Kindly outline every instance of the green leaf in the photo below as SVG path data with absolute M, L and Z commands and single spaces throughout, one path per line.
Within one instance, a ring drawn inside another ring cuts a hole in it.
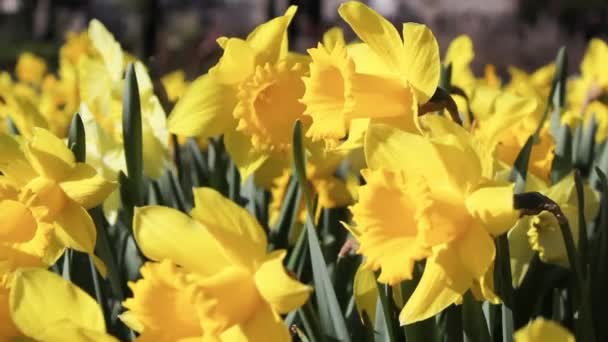
M 451 93 L 451 85 L 452 69 L 452 65 L 453 64 L 449 63 L 446 65 L 441 65 L 440 74 L 439 87 L 446 91 L 447 93 Z
M 288 248 L 288 243 L 289 233 L 296 222 L 298 217 L 302 194 L 296 180 L 291 176 L 285 196 L 281 206 L 279 217 L 275 225 L 274 229 L 271 230 L 272 234 L 271 238 L 273 246 L 277 248 Z
M 121 272 L 118 266 L 117 261 L 112 248 L 108 231 L 108 224 L 105 219 L 101 206 L 99 206 L 90 210 L 91 216 L 96 226 L 98 234 L 95 249 L 95 253 L 105 264 L 108 270 L 108 278 L 112 292 L 114 298 L 120 301 L 124 300 L 125 296 L 122 287 L 124 283 L 122 277 Z
M 303 142 L 302 123 L 298 120 L 295 125 L 293 136 L 293 156 L 296 176 L 303 193 L 307 210 L 307 214 L 306 229 L 311 262 L 312 266 L 314 287 L 316 292 L 317 304 L 320 314 L 321 323 L 326 333 L 330 336 L 336 338 L 341 341 L 350 341 L 350 336 L 340 307 L 327 269 L 327 264 L 322 253 L 318 237 L 314 225 L 314 206 L 312 197 L 308 183 L 306 179 L 305 166 L 305 153 Z
M 123 98 L 123 140 L 128 180 L 129 181 L 125 184 L 130 194 L 129 198 L 130 202 L 123 202 L 128 206 L 138 206 L 142 204 L 144 196 L 143 186 L 143 153 L 142 122 L 140 100 L 137 80 L 135 70 L 133 63 L 129 63 L 126 70 Z
M 433 95 L 430 100 L 426 103 L 422 104 L 419 108 L 419 115 L 423 115 L 427 113 L 432 112 L 440 111 L 446 109 L 450 115 L 453 121 L 462 126 L 462 121 L 458 112 L 457 106 L 454 100 L 448 92 L 442 88 L 438 87 Z
M 556 69 L 549 94 L 548 100 L 539 127 L 535 133 L 535 136 L 538 136 L 541 128 L 548 115 L 549 109 L 552 103 L 553 110 L 551 119 L 550 130 L 553 136 L 556 136 L 561 125 L 561 111 L 564 106 L 565 101 L 567 78 L 567 53 L 566 49 L 563 45 L 558 52 L 555 63 Z
M 515 183 L 514 193 L 520 193 L 524 191 L 526 182 L 527 172 L 529 161 L 530 156 L 534 141 L 534 137 L 530 136 L 515 159 L 513 168 L 511 172 L 509 180 Z
M 470 291 L 467 291 L 463 297 L 462 316 L 465 335 L 470 341 L 483 342 L 491 342 L 491 338 L 488 330 L 488 326 L 481 307 L 481 303 L 476 301 Z
M 73 117 L 69 128 L 68 137 L 68 146 L 73 153 L 77 162 L 85 162 L 86 158 L 86 139 L 84 125 L 80 116 L 77 112 Z
M 584 197 L 583 181 L 579 171 L 575 169 L 574 175 L 575 185 L 577 197 L 578 217 L 579 232 L 578 241 L 578 252 L 584 266 L 587 264 L 588 254 L 588 245 L 587 226 L 583 208 L 585 208 Z M 585 279 L 587 268 L 585 266 L 581 268 L 582 276 Z
M 7 128 L 8 132 L 14 135 L 20 135 L 19 129 L 17 127 L 14 122 L 8 114 L 5 118 Z
M 608 299 L 608 295 L 606 291 L 608 287 L 608 181 L 605 174 L 601 169 L 596 167 L 595 170 L 599 179 L 601 194 L 600 213 L 595 240 L 597 243 L 597 251 L 592 261 L 592 266 L 590 274 L 591 280 L 591 298 L 593 298 L 593 314 L 598 340 L 603 341 L 608 338 L 608 327 L 605 323 L 604 318 L 608 312 L 608 308 L 605 304 Z
M 570 172 L 572 168 L 572 162 L 573 158 L 572 153 L 573 137 L 570 129 L 567 125 L 563 125 L 558 129 L 558 133 L 555 137 L 555 144 L 554 157 L 551 168 L 551 181 L 553 185 L 558 182 Z
M 435 318 L 433 317 L 428 318 L 428 319 L 411 324 L 403 326 L 406 339 L 409 342 L 426 342 L 437 341 L 438 335 L 435 333 L 439 330 L 435 323 Z M 412 280 L 402 281 L 400 285 L 401 293 L 404 303 L 406 303 L 412 295 L 420 280 L 421 276 L 420 267 L 414 267 L 415 272 Z
M 589 174 L 595 153 L 594 154 L 595 142 L 595 137 L 598 126 L 597 121 L 593 114 L 591 120 L 588 124 L 583 130 L 579 141 L 578 142 L 578 150 L 576 154 L 577 160 L 574 161 L 575 166 L 580 169 L 584 176 Z M 583 125 L 581 124 L 579 127 Z
M 396 329 L 399 325 L 395 316 L 394 307 L 392 296 L 392 290 L 390 285 L 383 284 L 376 282 L 378 290 L 378 296 L 380 308 L 376 309 L 376 319 L 375 326 L 379 331 L 383 326 L 384 340 L 391 342 L 396 342 L 397 340 Z M 376 278 L 379 276 L 376 273 Z

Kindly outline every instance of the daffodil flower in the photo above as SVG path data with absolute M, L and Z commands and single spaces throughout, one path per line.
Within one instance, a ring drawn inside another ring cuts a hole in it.
M 94 257 L 93 252 L 96 240 L 96 228 L 87 210 L 100 204 L 115 189 L 115 184 L 98 175 L 92 167 L 84 163 L 76 162 L 73 154 L 61 140 L 48 131 L 40 128 L 34 128 L 32 139 L 19 141 L 7 135 L 0 135 L 0 151 L 4 157 L 0 161 L 0 170 L 3 174 L 0 178 L 0 211 L 3 223 L 0 232 L 0 262 L 4 262 L 11 268 L 22 266 L 48 266 L 55 262 L 67 247 L 90 254 L 104 273 L 103 263 Z
M 210 188 L 194 188 L 195 206 L 191 213 L 192 218 L 176 210 L 164 207 L 150 206 L 137 209 L 133 223 L 135 239 L 144 254 L 151 260 L 142 267 L 143 279 L 129 285 L 135 296 L 126 300 L 123 304 L 128 310 L 121 317 L 124 322 L 139 333 L 141 341 L 173 341 L 191 338 L 218 339 L 222 341 L 288 341 L 290 336 L 280 317 L 304 304 L 307 300 L 312 289 L 291 278 L 285 271 L 282 262 L 286 252 L 282 249 L 268 253 L 266 236 L 261 226 L 248 212 Z
M 538 252 L 540 259 L 544 262 L 569 267 L 569 263 L 564 241 L 558 221 L 551 213 L 544 211 L 537 215 L 522 217 L 509 233 L 511 262 L 514 284 L 518 285 L 524 277 L 528 265 L 534 252 Z M 539 191 L 557 203 L 568 220 L 575 245 L 578 245 L 579 229 L 578 215 L 580 210 L 577 197 L 573 174 L 572 173 L 550 187 L 544 182 L 535 181 L 530 191 Z M 586 183 L 583 188 L 585 209 L 583 213 L 587 222 L 592 222 L 599 210 L 599 198 Z
M 600 39 L 596 38 L 590 40 L 580 65 L 580 77 L 572 80 L 568 82 L 568 102 L 569 106 L 579 111 L 581 107 L 587 103 L 590 97 L 596 97 L 608 89 L 608 72 L 605 70 L 603 61 L 608 57 L 608 44 Z
M 165 75 L 160 79 L 166 92 L 168 100 L 172 102 L 176 102 L 185 92 L 189 85 L 189 83 L 185 78 L 185 73 L 183 70 L 179 69 Z
M 418 105 L 427 102 L 434 93 L 438 84 L 440 67 L 437 41 L 431 31 L 424 25 L 409 23 L 403 24 L 403 39 L 393 25 L 375 11 L 360 2 L 350 1 L 340 5 L 339 13 L 363 42 L 347 47 L 342 36 L 334 33 L 333 39 L 327 39 L 315 48 L 307 50 L 311 57 L 310 76 L 305 79 L 306 91 L 301 101 L 306 105 L 306 113 L 312 117 L 312 124 L 306 135 L 315 140 L 325 140 L 331 148 L 346 136 L 352 121 L 359 119 L 387 120 L 403 129 L 416 131 L 415 118 L 418 113 Z
M 79 61 L 78 69 L 80 93 L 82 98 L 80 111 L 85 127 L 87 142 L 87 160 L 106 178 L 116 180 L 119 171 L 126 172 L 126 166 L 122 136 L 122 107 L 125 61 L 127 57 L 116 40 L 98 20 L 92 20 L 89 25 L 88 35 L 92 45 L 97 53 L 97 57 L 82 56 Z M 168 144 L 169 140 L 164 110 L 153 92 L 153 85 L 144 65 L 140 61 L 135 61 L 135 72 L 138 83 L 142 120 L 144 174 L 153 179 L 159 178 L 170 163 Z M 117 210 L 120 205 L 119 194 L 115 191 L 104 205 L 104 210 L 110 221 L 114 221 Z
M 299 101 L 304 92 L 304 84 L 301 79 L 307 72 L 308 59 L 304 56 L 288 52 L 287 28 L 296 12 L 296 7 L 291 5 L 283 15 L 258 26 L 246 39 L 221 37 L 217 40 L 224 52 L 218 63 L 205 74 L 194 81 L 176 105 L 168 120 L 169 130 L 173 133 L 185 136 L 199 136 L 205 138 L 223 134 L 226 148 L 241 173 L 241 179 L 245 180 L 256 171 L 279 175 L 284 167 L 288 166 L 293 126 L 296 120 L 302 118 L 304 107 Z M 270 187 L 272 176 L 263 177 L 269 181 L 261 181 L 266 187 Z
M 18 59 L 15 71 L 16 71 L 16 75 L 19 81 L 37 86 L 41 84 L 44 77 L 47 71 L 47 66 L 45 60 L 40 57 L 28 52 L 25 52 L 20 55 Z
M 9 74 L 5 72 L 0 72 L 0 118 L 3 121 L 10 119 L 21 134 L 27 137 L 31 136 L 33 127 L 40 127 L 47 128 L 48 124 L 46 120 L 40 113 L 36 105 L 39 100 L 39 96 L 33 88 L 23 84 L 14 82 Z
M 10 292 L 5 294 L 0 288 L 0 317 L 5 318 L 0 323 L 0 337 L 10 340 L 26 337 L 27 340 L 51 342 L 74 341 L 91 342 L 95 341 L 110 342 L 118 340 L 106 333 L 104 317 L 101 309 L 96 301 L 75 285 L 55 274 L 43 269 L 35 268 L 24 268 L 16 271 L 11 277 Z M 6 307 L 10 317 L 2 316 Z M 2 331 L 4 327 L 8 327 L 13 331 Z
M 516 342 L 534 342 L 541 341 L 564 342 L 575 342 L 575 338 L 572 333 L 562 326 L 554 321 L 545 319 L 541 317 L 536 319 L 524 327 L 516 331 L 513 335 L 513 340 Z
M 401 324 L 409 324 L 433 316 L 451 304 L 460 302 L 464 293 L 470 289 L 483 298 L 496 300 L 491 287 L 492 267 L 495 255 L 493 237 L 504 233 L 515 223 L 517 216 L 512 204 L 512 185 L 492 180 L 491 162 L 481 160 L 490 157 L 478 153 L 470 135 L 464 130 L 429 138 L 407 132 L 385 125 L 373 125 L 367 132 L 365 146 L 368 169 L 361 172 L 367 183 L 360 187 L 358 202 L 351 208 L 355 229 L 351 230 L 361 245 L 358 251 L 365 256 L 365 267 L 381 271 L 378 281 L 392 285 L 411 278 L 415 261 L 426 259 L 426 266 L 419 284 L 400 314 Z

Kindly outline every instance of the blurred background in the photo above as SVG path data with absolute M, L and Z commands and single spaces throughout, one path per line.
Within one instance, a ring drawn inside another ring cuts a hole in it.
M 86 1 L 68 0 L 0 0 L 0 70 L 13 70 L 16 58 L 22 51 L 31 51 L 46 58 L 52 67 L 56 63 L 58 50 L 67 32 L 84 30 L 91 18 L 98 18 L 107 26 L 124 48 L 149 63 L 153 61 L 156 68 L 162 74 L 181 68 L 192 78 L 203 73 L 216 62 L 220 52 L 215 39 L 221 35 L 244 36 L 258 24 L 281 13 L 291 4 L 299 5 L 299 10 L 291 29 L 290 43 L 293 49 L 303 52 L 316 43 L 326 29 L 334 25 L 345 26 L 336 13 L 340 0 L 93 0 Z M 474 42 L 476 54 L 473 68 L 479 74 L 486 63 L 495 64 L 500 75 L 505 75 L 508 65 L 515 65 L 530 71 L 552 60 L 561 44 L 567 46 L 570 59 L 569 66 L 571 72 L 576 72 L 588 38 L 597 37 L 606 38 L 608 31 L 608 1 L 598 0 L 368 0 L 367 3 L 399 26 L 404 20 L 427 24 L 436 34 L 443 54 L 452 39 L 463 32 L 470 35 Z M 353 37 L 352 32 L 348 32 L 347 37 Z

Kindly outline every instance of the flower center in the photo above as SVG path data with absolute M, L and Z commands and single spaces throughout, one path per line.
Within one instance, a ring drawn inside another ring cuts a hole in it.
M 298 100 L 304 94 L 304 85 L 300 78 L 306 73 L 301 64 L 297 63 L 291 66 L 285 63 L 279 63 L 275 65 L 267 64 L 257 67 L 253 76 L 242 84 L 238 96 L 238 103 L 234 111 L 234 115 L 239 121 L 237 129 L 251 136 L 253 146 L 259 149 L 285 151 L 290 148 L 292 137 L 292 127 L 296 119 L 302 116 L 304 106 Z

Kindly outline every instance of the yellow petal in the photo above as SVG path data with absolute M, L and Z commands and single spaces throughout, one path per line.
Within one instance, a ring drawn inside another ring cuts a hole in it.
M 355 304 L 363 323 L 365 323 L 364 316 L 366 316 L 370 323 L 375 323 L 376 311 L 378 297 L 378 286 L 376 282 L 376 278 L 373 272 L 367 268 L 363 267 L 359 267 L 356 272 L 353 283 L 353 293 Z
M 73 341 L 86 342 L 119 342 L 117 339 L 105 332 L 102 332 L 80 327 L 69 321 L 64 320 L 59 322 L 54 322 L 53 326 L 45 330 L 41 335 L 41 340 L 51 342 Z
M 494 242 L 490 236 L 483 228 L 476 224 L 472 224 L 464 235 L 460 237 L 451 244 L 460 258 L 460 262 L 464 269 L 462 272 L 454 267 L 448 271 L 450 278 L 460 277 L 463 282 L 468 282 L 467 277 L 472 281 L 474 279 L 479 279 L 486 274 L 488 269 L 494 260 L 496 252 Z M 451 281 L 459 282 L 453 279 Z
M 337 45 L 344 46 L 346 45 L 343 30 L 339 27 L 332 27 L 324 33 L 322 39 L 322 43 L 328 50 L 332 50 Z
M 370 46 L 364 43 L 349 43 L 346 47 L 349 56 L 354 60 L 356 72 L 365 74 L 391 76 L 395 74 L 395 70 L 383 62 L 382 58 L 375 53 Z
M 382 60 L 388 67 L 395 71 L 399 71 L 403 62 L 404 54 L 403 42 L 396 28 L 387 20 L 380 15 L 375 11 L 364 4 L 356 1 L 349 1 L 341 5 L 338 10 L 341 17 L 346 21 L 361 40 L 370 46 L 370 47 Z
M 461 286 L 454 288 L 447 285 L 449 281 L 447 275 L 441 266 L 439 266 L 432 258 L 427 260 L 425 269 L 418 285 L 402 310 L 399 317 L 401 325 L 411 324 L 433 316 L 440 312 L 450 305 L 460 300 L 467 287 Z
M 273 19 L 260 25 L 248 35 L 247 42 L 258 53 L 257 63 L 261 64 L 266 63 L 275 63 L 287 54 L 288 46 L 287 28 L 289 25 L 297 10 L 297 6 L 290 6 L 286 11 L 284 15 Z
M 72 248 L 86 253 L 93 254 L 96 241 L 96 237 L 97 233 L 95 225 L 92 219 L 86 210 L 73 200 L 67 200 L 65 205 L 59 213 L 54 218 L 56 226 L 59 228 L 57 232 L 58 238 L 63 242 L 64 246 Z
M 499 186 L 488 186 L 480 188 L 467 197 L 466 202 L 466 206 L 469 211 L 484 227 L 489 233 L 495 236 L 500 235 L 513 227 L 518 218 L 518 211 L 514 209 L 513 198 L 513 184 Z
M 112 34 L 108 31 L 102 23 L 96 19 L 92 19 L 89 25 L 88 34 L 93 46 L 101 56 L 106 67 L 113 81 L 119 81 L 122 76 L 123 66 L 123 53 L 119 43 L 115 39 Z
M 608 45 L 603 40 L 595 38 L 597 39 L 591 39 L 585 52 L 583 59 L 581 63 L 581 72 L 583 77 L 591 80 L 595 79 L 599 82 L 601 86 L 605 86 L 606 77 L 602 77 L 602 73 L 598 72 L 598 68 L 603 65 L 605 59 L 608 55 Z
M 43 269 L 32 268 L 17 271 L 10 293 L 10 311 L 14 322 L 21 332 L 37 340 L 47 341 L 45 334 L 47 329 L 51 329 L 59 322 L 70 322 L 69 326 L 90 330 L 101 333 L 105 333 L 105 324 L 103 314 L 97 302 L 76 286 L 57 275 Z
M 26 155 L 35 170 L 40 174 L 57 181 L 61 180 L 65 177 L 70 174 L 71 170 L 76 164 L 75 159 L 73 154 L 63 142 L 49 131 L 41 128 L 34 128 L 34 135 L 26 146 Z
M 30 240 L 33 238 L 37 227 L 37 223 L 31 211 L 26 206 L 19 202 L 12 200 L 0 200 L 0 223 L 0 240 L 7 242 L 22 242 Z
M 2 154 L 2 158 L 0 158 L 0 171 L 8 178 L 17 185 L 24 185 L 32 179 L 37 176 L 35 171 L 25 157 L 20 145 L 14 137 L 4 134 L 0 134 L 0 153 Z
M 3 285 L 0 288 L 0 322 L 3 322 L 0 325 L 0 338 L 2 339 L 11 341 L 10 339 L 21 335 L 18 329 L 14 324 L 12 319 L 10 315 L 9 296 L 9 289 Z M 2 270 L 2 274 L 6 271 Z
M 562 326 L 555 322 L 550 320 L 546 320 L 541 317 L 536 319 L 525 327 L 516 331 L 513 336 L 515 342 L 534 342 L 541 341 L 564 342 L 575 342 L 575 339 L 571 332 Z
M 257 52 L 244 40 L 236 38 L 230 38 L 225 42 L 224 53 L 217 65 L 208 71 L 222 83 L 228 85 L 236 85 L 243 81 L 253 73 L 255 68 L 256 62 L 255 60 Z
M 227 261 L 213 238 L 204 226 L 182 213 L 174 209 L 157 206 L 148 206 L 135 209 L 133 224 L 134 236 L 138 245 L 146 257 L 158 261 L 168 259 L 190 271 L 195 271 L 204 275 L 216 273 L 226 265 Z M 208 260 L 215 260 L 211 264 Z
M 261 167 L 264 162 L 269 158 L 269 155 L 253 148 L 251 141 L 249 137 L 237 131 L 228 131 L 224 136 L 224 144 L 229 154 L 238 168 L 240 173 L 241 179 L 243 183 L 257 170 Z
M 165 142 L 168 142 L 168 135 L 162 139 L 157 136 L 148 122 L 144 121 L 142 125 L 143 162 L 144 166 L 143 172 L 145 176 L 154 179 L 158 179 L 169 165 L 170 163 L 170 158 L 168 146 Z M 164 119 L 164 113 L 163 115 L 163 121 Z
M 420 183 L 415 179 L 406 179 L 403 174 L 382 170 L 375 171 L 363 170 L 362 174 L 367 184 L 359 188 L 359 201 L 351 209 L 358 230 L 361 234 L 357 238 L 360 245 L 357 252 L 365 256 L 364 266 L 373 270 L 382 269 L 377 281 L 394 285 L 405 279 L 411 279 L 415 260 L 424 259 L 429 253 L 428 248 L 424 245 L 419 233 L 417 220 L 422 215 L 420 208 L 416 205 L 417 201 L 426 202 L 427 192 L 424 183 Z
M 204 333 L 216 334 L 220 333 L 230 326 L 244 322 L 254 316 L 259 308 L 267 305 L 262 299 L 256 287 L 253 276 L 250 271 L 240 266 L 232 265 L 225 268 L 212 276 L 199 280 L 198 283 L 202 290 L 202 301 L 198 303 L 198 307 L 200 314 L 200 319 Z
M 167 120 L 167 125 L 170 132 L 176 134 L 184 136 L 199 136 L 205 139 L 214 136 L 222 134 L 235 125 L 235 123 L 232 113 L 236 104 L 236 93 L 233 88 L 220 84 L 212 75 L 206 74 L 196 79 L 177 103 Z
M 195 206 L 191 213 L 193 218 L 204 225 L 212 236 L 218 241 L 225 253 L 235 261 L 243 265 L 253 267 L 253 263 L 259 261 L 264 257 L 267 245 L 266 234 L 255 218 L 244 209 L 223 196 L 215 190 L 210 188 L 193 188 Z
M 530 221 L 531 219 L 528 215 L 518 220 L 514 227 L 508 232 L 509 248 L 510 261 L 513 285 L 515 287 L 519 287 L 528 269 L 529 265 L 534 253 L 528 241 L 527 233 L 530 226 Z
M 353 199 L 344 181 L 336 177 L 325 177 L 318 179 L 312 179 L 311 181 L 319 197 L 318 196 L 319 205 L 324 208 L 331 208 L 342 207 L 352 203 Z
M 259 310 L 248 320 L 225 331 L 221 336 L 221 341 L 247 342 L 266 341 L 271 341 L 284 342 L 291 341 L 291 337 L 287 327 L 281 319 L 281 318 L 273 313 L 270 307 L 266 305 Z
M 297 281 L 287 274 L 283 264 L 283 260 L 286 254 L 285 250 L 278 250 L 267 255 L 265 260 L 260 266 L 255 274 L 255 283 L 260 294 L 271 307 L 280 314 L 286 314 L 302 306 L 308 299 L 313 289 Z
M 445 57 L 444 64 L 450 63 L 452 66 L 452 71 L 451 80 L 453 85 L 468 89 L 476 80 L 474 75 L 470 67 L 470 65 L 474 57 L 473 44 L 470 37 L 466 35 L 460 35 L 452 40 L 447 50 Z M 459 105 L 459 109 L 464 107 Z M 459 96 L 457 99 L 461 99 Z
M 468 67 L 473 60 L 474 56 L 473 44 L 471 38 L 467 35 L 463 34 L 453 39 L 447 49 L 444 62 L 452 64 L 453 70 L 458 69 L 459 70 L 463 68 Z
M 452 189 L 465 191 L 470 185 L 477 184 L 481 176 L 481 162 L 476 152 L 467 140 L 455 135 L 447 135 L 431 139 L 405 132 L 387 125 L 377 124 L 369 126 L 366 136 L 365 145 L 365 153 L 367 164 L 371 169 L 383 168 L 404 170 L 407 175 L 416 176 L 422 176 L 433 181 L 429 183 L 431 189 Z M 455 173 L 452 165 L 459 165 L 459 170 Z
M 496 98 L 494 103 L 495 113 L 487 119 L 482 121 L 479 126 L 478 134 L 486 149 L 492 152 L 504 134 L 500 134 L 511 128 L 516 124 L 521 122 L 521 120 L 533 114 L 537 107 L 537 101 L 533 98 L 524 98 L 505 92 Z
M 419 103 L 425 103 L 432 97 L 438 85 L 440 70 L 440 64 L 439 49 L 437 41 L 430 29 L 425 25 L 413 23 L 405 23 L 403 26 L 403 34 L 405 45 L 405 53 L 402 59 L 403 70 L 407 79 L 413 87 L 418 98 Z
M 40 85 L 47 70 L 47 66 L 44 59 L 33 54 L 28 52 L 20 54 L 15 67 L 15 72 L 18 79 L 22 82 L 30 83 L 36 85 Z
M 77 163 L 75 168 L 73 168 L 68 176 L 64 178 L 60 185 L 66 195 L 85 208 L 90 209 L 102 203 L 116 188 L 116 183 L 107 180 L 97 173 L 93 167 L 83 163 Z

